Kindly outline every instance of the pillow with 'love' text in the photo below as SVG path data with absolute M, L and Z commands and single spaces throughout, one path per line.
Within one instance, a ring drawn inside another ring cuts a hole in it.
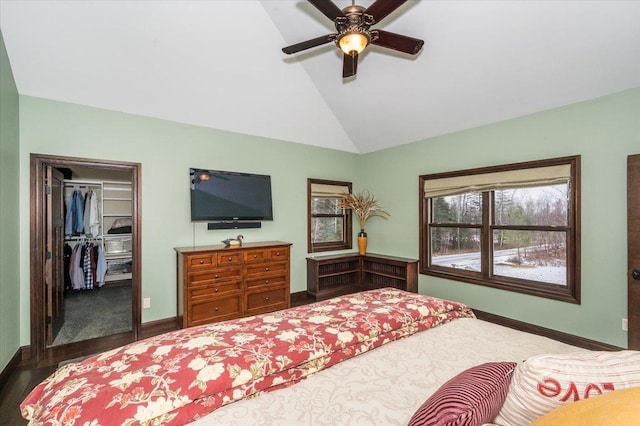
M 512 425 L 527 424 L 563 405 L 621 389 L 640 386 L 640 351 L 623 350 L 614 352 L 588 351 L 563 354 L 533 356 L 517 366 L 514 372 L 507 396 L 501 410 L 494 421 L 499 424 Z

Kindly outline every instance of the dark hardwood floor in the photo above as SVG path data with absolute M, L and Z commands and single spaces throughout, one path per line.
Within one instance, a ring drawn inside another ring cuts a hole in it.
M 0 425 L 26 425 L 27 421 L 23 419 L 20 413 L 19 405 L 22 401 L 35 386 L 55 371 L 58 366 L 51 366 L 38 368 L 26 366 L 22 367 L 18 367 L 8 378 L 2 389 L 0 389 Z

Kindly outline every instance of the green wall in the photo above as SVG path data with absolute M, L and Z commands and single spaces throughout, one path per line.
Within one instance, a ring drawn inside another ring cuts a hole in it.
M 263 223 L 261 230 L 242 230 L 247 241 L 282 240 L 292 242 L 292 293 L 306 289 L 306 178 L 311 177 L 354 181 L 354 189 L 370 188 L 393 216 L 387 221 L 375 217 L 367 223 L 370 251 L 410 257 L 418 256 L 418 176 L 422 174 L 578 154 L 582 156 L 582 305 L 576 305 L 420 275 L 420 292 L 466 302 L 475 308 L 615 345 L 626 346 L 626 334 L 620 330 L 621 318 L 626 317 L 626 155 L 640 152 L 640 88 L 621 93 L 549 111 L 368 154 L 359 155 L 171 122 L 26 96 L 20 96 L 20 233 L 20 270 L 13 275 L 20 278 L 20 345 L 29 345 L 29 153 L 34 153 L 139 162 L 142 166 L 142 297 L 151 297 L 151 308 L 143 311 L 143 322 L 175 316 L 175 255 L 172 247 L 210 244 L 235 235 L 236 231 L 206 231 L 206 224 L 192 224 L 189 219 L 188 167 L 196 167 L 264 173 L 272 175 L 275 221 Z
M 623 347 L 627 347 L 627 335 L 621 329 L 621 319 L 627 317 L 626 159 L 628 155 L 640 153 L 640 89 L 633 89 L 613 95 L 531 115 L 368 154 L 362 157 L 363 182 L 376 193 L 393 217 L 388 221 L 374 220 L 367 224 L 371 250 L 411 257 L 418 257 L 418 220 L 419 198 L 418 175 L 572 155 L 582 155 L 582 304 L 577 305 L 428 276 L 419 276 L 419 290 L 423 293 L 465 302 L 478 309 Z
M 19 97 L 7 54 L 2 34 L 0 31 L 0 371 L 2 371 L 18 349 L 20 345 L 20 323 L 29 329 L 29 320 L 21 321 L 19 306 L 16 302 L 20 297 L 20 286 L 18 262 L 19 232 L 19 197 L 17 176 L 19 172 Z
M 20 219 L 21 321 L 21 345 L 29 344 L 29 214 L 29 157 L 31 153 L 138 162 L 142 165 L 142 297 L 151 297 L 151 308 L 142 310 L 142 322 L 168 318 L 176 315 L 176 265 L 174 247 L 195 245 L 217 244 L 224 239 L 242 233 L 248 242 L 279 240 L 293 243 L 291 263 L 291 292 L 306 290 L 306 181 L 308 177 L 355 181 L 358 155 L 344 152 L 244 135 L 32 97 L 20 96 L 20 208 L 24 213 Z M 274 205 L 274 222 L 264 222 L 261 229 L 207 231 L 205 223 L 190 223 L 188 167 L 194 167 L 271 174 Z

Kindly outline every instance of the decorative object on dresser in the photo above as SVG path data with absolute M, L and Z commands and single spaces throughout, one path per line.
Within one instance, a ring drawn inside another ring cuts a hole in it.
M 243 235 L 239 235 L 234 239 L 232 238 L 226 239 L 222 241 L 225 245 L 226 246 L 240 246 L 242 245 L 242 241 L 244 238 L 244 236 Z
M 187 327 L 279 310 L 290 307 L 290 261 L 289 256 L 291 243 L 274 241 L 276 242 L 248 243 L 235 246 L 216 245 L 175 248 L 177 255 L 177 306 L 181 327 Z
M 382 206 L 372 193 L 367 190 L 364 190 L 356 193 L 345 193 L 340 206 L 347 209 L 351 209 L 354 214 L 358 217 L 360 227 L 360 231 L 358 234 L 358 242 L 359 252 L 362 256 L 366 253 L 367 239 L 367 235 L 364 229 L 366 223 L 369 218 L 376 216 L 386 219 L 391 216 L 389 213 L 383 210 Z
M 413 259 L 376 254 L 360 255 L 356 253 L 335 255 L 307 257 L 307 293 L 317 301 L 345 294 L 385 287 L 392 287 L 416 293 L 418 292 L 417 260 Z

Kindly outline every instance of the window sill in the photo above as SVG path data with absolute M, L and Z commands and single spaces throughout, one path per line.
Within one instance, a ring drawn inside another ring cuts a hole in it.
M 580 300 L 579 295 L 574 295 L 569 287 L 551 284 L 542 284 L 538 282 L 519 280 L 512 280 L 501 277 L 495 277 L 492 279 L 486 279 L 480 276 L 476 273 L 464 272 L 454 274 L 444 270 L 435 269 L 422 269 L 419 274 L 432 276 L 450 280 L 457 281 L 514 292 L 580 305 Z
M 310 253 L 314 253 L 331 251 L 344 250 L 348 250 L 352 249 L 352 245 L 339 243 L 341 244 L 325 244 L 319 245 L 317 244 L 312 246 Z

